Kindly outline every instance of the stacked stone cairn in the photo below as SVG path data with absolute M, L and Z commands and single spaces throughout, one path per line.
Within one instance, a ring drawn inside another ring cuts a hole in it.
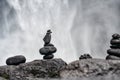
M 92 56 L 89 54 L 84 54 L 80 56 L 79 59 L 79 60 L 84 59 L 92 59 Z
M 54 57 L 53 52 L 54 54 L 57 50 L 55 46 L 54 48 L 54 45 L 50 43 L 51 39 L 51 32 L 52 34 L 51 30 L 48 30 L 44 38 L 43 39 L 44 43 L 44 47 L 39 50 L 40 54 L 45 56 L 43 56 L 43 59 L 52 59 Z
M 116 33 L 117 34 L 114 34 L 113 33 L 112 38 L 110 42 L 111 46 L 109 47 L 112 48 L 107 50 L 108 56 L 106 58 L 107 60 L 111 59 L 112 60 L 120 60 L 120 35 Z

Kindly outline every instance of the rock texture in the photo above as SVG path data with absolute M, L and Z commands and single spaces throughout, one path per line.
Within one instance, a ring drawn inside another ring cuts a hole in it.
M 70 78 L 85 77 L 95 77 L 102 76 L 106 76 L 110 74 L 113 75 L 113 74 L 118 75 L 120 76 L 120 60 L 109 60 L 95 59 L 84 59 L 76 61 L 75 61 L 67 65 L 65 69 L 60 72 L 60 76 L 63 78 Z
M 6 64 L 9 65 L 18 65 L 22 63 L 25 63 L 26 62 L 26 58 L 25 57 L 21 55 L 17 55 L 17 56 L 10 57 L 6 60 Z
M 60 76 L 59 73 L 61 70 L 65 68 L 66 64 L 63 60 L 59 59 L 51 59 L 47 60 L 47 59 L 45 60 L 37 60 L 30 62 L 18 65 L 19 66 L 12 66 L 14 65 L 8 66 L 1 66 L 0 69 L 0 77 L 2 77 L 9 80 L 29 80 L 29 78 L 52 78 L 52 77 L 56 78 Z
M 35 60 L 31 62 L 25 63 L 15 66 L 16 65 L 11 65 L 1 66 L 0 69 L 0 80 L 32 80 L 119 80 L 120 78 L 120 60 L 112 60 L 94 59 L 83 59 L 75 61 L 67 65 L 62 59 L 47 59 L 43 60 Z

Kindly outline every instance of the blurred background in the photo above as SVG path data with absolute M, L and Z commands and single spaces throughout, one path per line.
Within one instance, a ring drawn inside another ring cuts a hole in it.
M 78 60 L 79 56 L 85 53 L 89 53 L 92 57 L 96 58 L 100 58 L 104 59 L 106 57 L 107 53 L 106 52 L 108 48 L 109 50 L 111 35 L 114 33 L 120 33 L 120 0 L 0 0 L 0 61 L 1 61 L 0 65 L 5 65 L 5 62 L 7 58 L 12 56 L 19 55 L 24 55 L 27 59 L 27 61 L 31 61 L 35 59 L 42 59 L 42 55 L 39 54 L 39 49 L 44 46 L 43 45 L 43 38 L 45 35 L 47 30 L 50 29 L 52 30 L 52 39 L 51 43 L 55 45 L 56 48 L 57 46 L 57 51 L 55 54 L 55 58 L 61 58 L 67 62 L 72 62 L 70 61 Z

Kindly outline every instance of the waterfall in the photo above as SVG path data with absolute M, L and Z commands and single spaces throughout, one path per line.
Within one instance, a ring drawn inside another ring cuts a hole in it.
M 50 29 L 52 30 L 52 43 L 57 47 L 57 51 L 55 54 L 55 58 L 61 58 L 66 61 L 69 62 L 75 60 L 77 60 L 80 55 L 86 53 L 90 53 L 93 57 L 100 58 L 105 58 L 106 54 L 106 51 L 109 47 L 109 42 L 112 34 L 115 33 L 119 33 L 120 29 L 120 18 L 120 14 L 119 16 L 120 10 L 120 1 L 118 0 L 0 0 L 0 50 L 1 62 L 0 64 L 5 64 L 5 61 L 8 57 L 16 55 L 24 55 L 27 59 L 27 61 L 31 61 L 35 59 L 42 59 L 42 55 L 39 54 L 39 49 L 44 46 L 43 45 L 43 40 L 42 40 L 47 30 Z

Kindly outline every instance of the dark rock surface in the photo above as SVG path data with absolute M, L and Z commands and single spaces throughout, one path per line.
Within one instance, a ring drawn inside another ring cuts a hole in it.
M 31 62 L 21 64 L 16 66 L 12 65 L 1 66 L 0 69 L 0 79 L 7 80 L 111 80 L 119 80 L 120 78 L 120 60 L 112 60 L 94 59 L 83 59 L 75 61 L 67 65 L 62 59 L 48 59 L 43 60 L 35 60 Z M 112 77 L 115 76 L 115 78 Z M 102 79 L 105 78 L 107 79 Z
M 95 59 L 81 59 L 83 60 L 78 60 L 71 63 L 67 65 L 65 69 L 60 72 L 60 76 L 63 78 L 71 78 L 69 77 L 73 78 L 77 78 L 76 77 L 80 78 L 81 77 L 85 78 L 85 77 L 89 78 L 90 77 L 95 77 L 93 78 L 100 76 L 104 77 L 110 75 L 115 75 L 119 76 L 118 80 L 120 77 L 120 60 L 109 60 Z M 78 78 L 77 80 L 79 80 Z
M 60 77 L 60 76 L 59 72 L 63 69 L 64 69 L 67 64 L 61 59 L 50 59 L 48 60 L 37 60 L 30 62 L 18 65 L 19 66 L 12 66 L 14 65 L 6 66 L 1 66 L 0 69 L 0 77 L 1 77 L 11 80 L 29 80 L 29 78 L 50 78 L 54 77 L 55 78 Z
M 9 65 L 18 65 L 22 63 L 25 63 L 26 62 L 26 58 L 25 57 L 21 55 L 17 55 L 17 56 L 10 57 L 6 60 L 6 64 Z

